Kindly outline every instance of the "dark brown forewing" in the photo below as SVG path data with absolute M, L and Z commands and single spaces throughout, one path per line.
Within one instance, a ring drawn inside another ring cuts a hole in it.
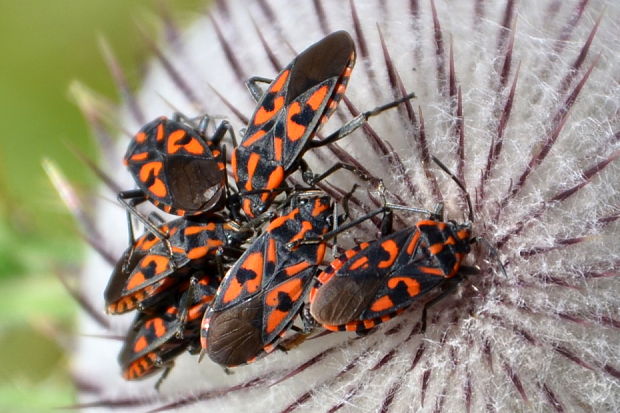
M 262 330 L 261 325 L 263 308 L 262 301 L 262 293 L 252 298 L 252 299 L 221 312 L 212 314 L 207 335 L 208 348 L 207 353 L 214 362 L 224 366 L 234 366 L 244 364 L 261 353 L 264 346 L 262 339 Z
M 166 174 L 168 183 L 177 209 L 183 209 L 190 212 L 217 209 L 213 207 L 224 202 L 225 188 L 223 183 L 224 171 L 220 171 L 216 159 L 210 159 L 191 158 L 183 156 L 178 157 L 171 157 L 166 164 Z
M 340 77 L 346 68 L 350 58 L 355 49 L 353 41 L 349 34 L 345 31 L 337 31 L 327 36 L 304 51 L 296 58 L 292 71 L 288 86 L 286 103 L 287 105 L 301 94 L 327 79 L 334 77 Z
M 319 288 L 311 305 L 310 310 L 313 317 L 321 324 L 334 325 L 341 325 L 357 319 L 375 297 L 376 291 L 380 287 L 382 280 L 375 277 L 362 277 L 356 278 L 335 276 L 330 282 Z

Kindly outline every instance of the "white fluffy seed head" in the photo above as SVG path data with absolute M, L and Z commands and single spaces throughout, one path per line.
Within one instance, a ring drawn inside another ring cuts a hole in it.
M 620 63 L 616 48 L 620 34 L 620 6 L 613 1 L 520 2 L 402 2 L 321 0 L 309 2 L 235 0 L 221 3 L 180 33 L 175 44 L 160 44 L 165 60 L 154 58 L 135 98 L 138 112 L 127 102 L 117 114 L 122 130 L 136 131 L 142 123 L 177 110 L 194 117 L 204 112 L 229 119 L 237 131 L 245 125 L 214 91 L 222 95 L 242 115 L 249 118 L 255 106 L 242 81 L 253 75 L 272 77 L 278 72 L 268 54 L 272 53 L 281 67 L 307 46 L 334 30 L 349 30 L 358 45 L 358 58 L 346 95 L 358 110 L 367 110 L 400 96 L 400 88 L 417 93 L 408 110 L 403 107 L 382 114 L 369 121 L 379 143 L 360 130 L 337 144 L 386 184 L 390 201 L 431 209 L 442 200 L 448 218 L 461 222 L 468 215 L 461 192 L 450 178 L 425 157 L 436 155 L 463 179 L 475 207 L 474 233 L 496 246 L 499 259 L 481 242 L 466 262 L 483 268 L 481 275 L 471 276 L 454 292 L 430 309 L 427 332 L 419 335 L 420 304 L 362 338 L 343 332 L 308 341 L 288 353 L 276 352 L 229 375 L 207 359 L 198 365 L 196 356 L 182 355 L 158 393 L 153 388 L 154 380 L 124 382 L 115 361 L 122 343 L 90 337 L 80 338 L 74 366 L 81 402 L 138 411 L 170 405 L 182 411 L 238 411 L 248 407 L 258 411 L 326 411 L 341 406 L 342 411 L 620 411 L 620 390 L 618 268 L 620 261 L 618 234 L 620 155 L 619 133 Z M 97 222 L 106 246 L 116 257 L 126 248 L 125 212 L 107 203 L 100 203 Z M 103 292 L 111 267 L 93 252 L 84 268 L 83 293 L 96 309 L 103 308 Z M 108 317 L 111 327 L 103 327 L 84 315 L 80 323 L 83 334 L 124 335 L 132 316 Z M 127 189 L 132 185 L 120 161 L 127 139 L 122 137 L 103 168 Z M 323 148 L 306 156 L 315 172 L 329 167 L 337 158 Z M 325 136 L 352 117 L 343 102 L 322 131 Z M 367 240 L 377 229 L 367 225 L 364 230 L 340 237 L 338 242 L 350 247 L 354 238 Z M 346 192 L 351 188 L 352 177 L 343 171 L 329 181 Z M 402 215 L 396 226 L 410 225 L 418 216 Z M 500 272 L 498 259 L 505 263 L 507 277 Z M 382 50 L 381 31 L 389 57 Z

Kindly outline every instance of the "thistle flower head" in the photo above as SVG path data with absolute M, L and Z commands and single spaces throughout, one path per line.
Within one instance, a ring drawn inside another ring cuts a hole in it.
M 358 59 L 344 100 L 323 130 L 324 136 L 358 113 L 414 91 L 416 99 L 371 119 L 365 127 L 336 144 L 307 153 L 312 168 L 320 172 L 338 161 L 352 163 L 384 182 L 389 202 L 430 209 L 443 202 L 448 218 L 462 223 L 468 216 L 464 193 L 430 158 L 439 157 L 464 184 L 473 202 L 473 234 L 482 238 L 465 262 L 482 268 L 480 274 L 469 276 L 451 293 L 430 308 L 426 332 L 419 330 L 422 301 L 363 337 L 341 332 L 311 339 L 287 353 L 276 352 L 229 375 L 214 363 L 188 355 L 181 356 L 158 392 L 153 389 L 154 380 L 124 382 L 114 361 L 122 343 L 97 337 L 82 337 L 75 359 L 75 376 L 84 405 L 122 410 L 238 411 L 249 405 L 256 411 L 590 411 L 620 410 L 619 307 L 617 278 L 620 255 L 618 236 L 620 158 L 620 64 L 616 47 L 620 34 L 620 6 L 612 1 L 498 1 L 445 2 L 440 0 L 400 2 L 320 0 L 294 3 L 282 0 L 243 2 L 219 2 L 185 30 L 168 23 L 167 38 L 159 44 L 149 43 L 155 56 L 137 94 L 130 93 L 110 52 L 105 51 L 125 99 L 115 122 L 116 130 L 133 132 L 150 119 L 178 110 L 192 117 L 207 113 L 229 119 L 237 130 L 244 127 L 255 105 L 243 82 L 253 75 L 272 77 L 302 49 L 334 30 L 347 29 L 356 41 Z M 103 308 L 102 292 L 112 267 L 105 257 L 118 257 L 126 247 L 125 212 L 107 202 L 99 202 L 92 238 L 98 250 L 86 262 L 81 293 L 92 314 Z M 81 106 L 104 144 L 102 170 L 113 179 L 112 188 L 130 188 L 132 183 L 120 164 L 127 138 L 111 141 L 112 133 L 91 99 L 84 99 Z M 83 334 L 123 336 L 132 317 L 92 317 L 86 311 L 80 321 Z M 379 197 L 372 187 L 351 199 L 352 213 L 358 215 L 377 207 Z M 351 177 L 344 172 L 331 178 L 326 188 L 338 200 L 351 188 Z M 372 223 L 337 239 L 344 247 L 373 236 L 377 230 Z M 411 226 L 420 216 L 398 213 L 396 228 Z

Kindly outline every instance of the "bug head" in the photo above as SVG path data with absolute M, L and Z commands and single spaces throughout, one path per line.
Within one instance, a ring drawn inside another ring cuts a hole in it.
M 248 194 L 242 194 L 241 206 L 244 212 L 248 218 L 257 218 L 267 210 L 271 204 L 271 194 L 265 193 L 266 195 L 259 193 L 252 193 Z M 263 198 L 267 198 L 268 203 L 264 201 Z
M 321 191 L 315 190 L 317 191 L 306 191 L 296 194 L 291 201 L 291 209 L 299 208 L 301 218 L 306 221 L 315 222 L 321 226 L 333 224 L 333 219 L 334 205 L 330 196 Z

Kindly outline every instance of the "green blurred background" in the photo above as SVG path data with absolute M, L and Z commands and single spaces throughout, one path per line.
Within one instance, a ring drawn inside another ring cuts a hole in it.
M 75 271 L 86 248 L 77 233 L 75 226 L 43 172 L 41 161 L 44 156 L 57 162 L 81 191 L 85 192 L 96 184 L 95 178 L 71 152 L 65 143 L 76 146 L 93 158 L 97 156 L 86 124 L 68 93 L 69 83 L 75 79 L 116 102 L 118 97 L 98 46 L 98 36 L 103 35 L 110 43 L 133 86 L 139 85 L 140 68 L 149 55 L 137 26 L 154 36 L 161 28 L 159 17 L 162 9 L 170 11 L 180 26 L 198 17 L 204 0 L 149 1 L 141 0 L 0 0 L 0 111 L 2 130 L 0 141 L 0 412 L 36 412 L 74 403 L 74 393 L 68 372 L 69 361 L 64 348 L 71 337 L 77 306 L 65 291 L 55 275 L 60 272 Z

